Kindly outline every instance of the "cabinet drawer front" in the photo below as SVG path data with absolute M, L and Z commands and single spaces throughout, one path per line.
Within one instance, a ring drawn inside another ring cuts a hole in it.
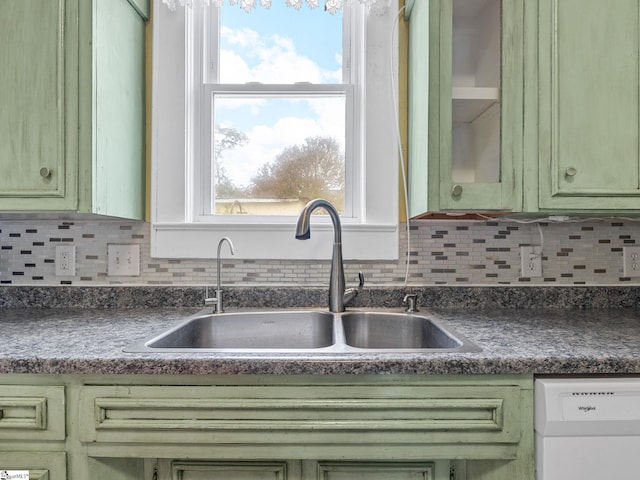
M 317 478 L 320 480 L 358 480 L 362 479 L 373 480 L 434 480 L 434 463 L 368 462 L 359 463 L 355 462 L 346 463 L 342 462 L 320 462 L 318 465 L 318 473 Z
M 191 480 L 287 480 L 287 462 L 281 462 L 175 462 L 172 466 L 172 479 Z
M 66 480 L 66 455 L 62 452 L 2 452 L 0 455 L 0 471 L 8 470 L 21 471 L 29 471 L 29 480 Z
M 518 443 L 520 436 L 520 387 L 492 387 L 480 386 L 451 388 L 384 386 L 352 387 L 335 385 L 319 387 L 310 386 L 210 387 L 132 387 L 125 390 L 114 387 L 89 387 L 82 393 L 81 404 L 83 418 L 92 419 L 82 425 L 81 440 L 91 442 L 135 442 L 245 444 L 297 444 L 301 443 L 380 444 L 487 443 Z
M 6 385 L 0 385 L 0 440 L 20 440 L 24 439 L 39 440 L 65 440 L 65 406 L 64 387 L 37 387 Z

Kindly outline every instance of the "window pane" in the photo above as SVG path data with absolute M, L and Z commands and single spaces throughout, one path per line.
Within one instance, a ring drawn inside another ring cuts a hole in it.
M 325 198 L 333 203 L 340 212 L 344 212 L 345 156 L 345 94 L 332 94 L 281 94 L 277 95 L 257 94 L 216 94 L 213 98 L 213 167 L 214 213 L 222 214 L 296 215 L 308 200 L 319 197 Z
M 298 11 L 290 7 L 286 7 L 284 1 L 276 1 L 269 9 L 258 7 L 248 14 L 236 5 L 229 5 L 227 1 L 220 11 L 220 31 L 219 82 L 229 84 L 243 84 L 249 82 L 272 83 L 283 83 L 308 82 L 316 84 L 343 83 L 342 64 L 342 13 L 330 14 L 320 8 L 310 9 L 306 4 Z

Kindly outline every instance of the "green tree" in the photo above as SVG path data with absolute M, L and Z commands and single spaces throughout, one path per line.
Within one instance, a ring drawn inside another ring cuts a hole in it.
M 338 209 L 342 210 L 344 206 L 344 155 L 337 141 L 330 137 L 312 137 L 305 139 L 304 144 L 285 148 L 274 160 L 263 165 L 252 179 L 252 183 L 249 187 L 251 196 L 255 198 L 278 198 L 282 199 L 291 198 L 306 200 L 321 197 L 331 201 Z
M 215 198 L 234 198 L 243 194 L 243 189 L 235 185 L 229 178 L 223 162 L 223 152 L 229 150 L 248 144 L 248 138 L 245 133 L 233 128 L 227 128 L 216 125 L 214 129 L 214 170 Z

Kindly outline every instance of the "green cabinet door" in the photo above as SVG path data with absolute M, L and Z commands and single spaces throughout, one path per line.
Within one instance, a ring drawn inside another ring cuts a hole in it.
M 73 79 L 74 63 L 65 58 L 65 50 L 69 44 L 77 43 L 77 30 L 72 9 L 67 9 L 65 0 L 5 0 L 0 5 L 0 54 L 3 64 L 0 74 L 0 181 L 0 210 L 6 210 L 18 207 L 33 208 L 47 205 L 49 209 L 76 209 L 77 191 L 74 181 L 76 174 L 76 163 L 66 161 L 74 155 L 73 146 L 65 140 L 72 140 L 74 124 L 67 124 L 65 120 L 73 118 L 73 93 L 66 90 L 75 86 Z
M 148 16 L 148 0 L 87 1 L 83 0 L 3 0 L 0 4 L 0 56 L 3 62 L 0 80 L 0 211 L 57 211 L 90 213 L 140 219 L 144 218 L 145 147 L 145 27 Z
M 79 95 L 80 109 L 79 163 L 81 172 L 91 172 L 82 179 L 80 186 L 79 211 L 113 216 L 140 219 L 144 218 L 145 189 L 145 29 L 148 6 L 148 0 L 122 0 L 94 1 L 91 9 L 90 3 L 80 0 L 80 11 L 81 16 L 79 53 L 81 62 Z
M 532 134 L 531 149 L 527 156 L 530 166 L 538 162 L 538 206 L 533 193 L 528 200 L 528 209 L 579 210 L 627 210 L 640 208 L 640 157 L 639 153 L 640 109 L 639 99 L 640 65 L 640 2 L 636 0 L 540 0 L 532 3 L 528 13 L 532 43 L 537 44 L 537 74 L 526 78 L 531 82 L 526 95 L 536 95 L 527 102 L 533 113 L 527 116 Z M 536 65 L 532 63 L 531 72 L 536 71 Z
M 523 0 L 491 0 L 484 2 L 468 0 L 433 0 L 429 2 L 414 2 L 410 16 L 409 89 L 410 143 L 409 164 L 411 217 L 419 216 L 424 211 L 462 210 L 466 211 L 517 210 L 521 208 L 521 181 L 523 118 L 523 48 L 524 4 Z

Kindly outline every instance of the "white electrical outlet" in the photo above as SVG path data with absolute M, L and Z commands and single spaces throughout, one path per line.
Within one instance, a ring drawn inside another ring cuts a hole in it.
M 55 276 L 75 276 L 76 245 L 57 245 L 55 248 Z
M 640 246 L 624 246 L 623 249 L 623 277 L 640 277 Z
M 140 276 L 140 248 L 138 244 L 108 244 L 108 276 Z
M 542 277 L 542 250 L 540 246 L 520 246 L 521 264 L 521 277 L 528 278 Z

